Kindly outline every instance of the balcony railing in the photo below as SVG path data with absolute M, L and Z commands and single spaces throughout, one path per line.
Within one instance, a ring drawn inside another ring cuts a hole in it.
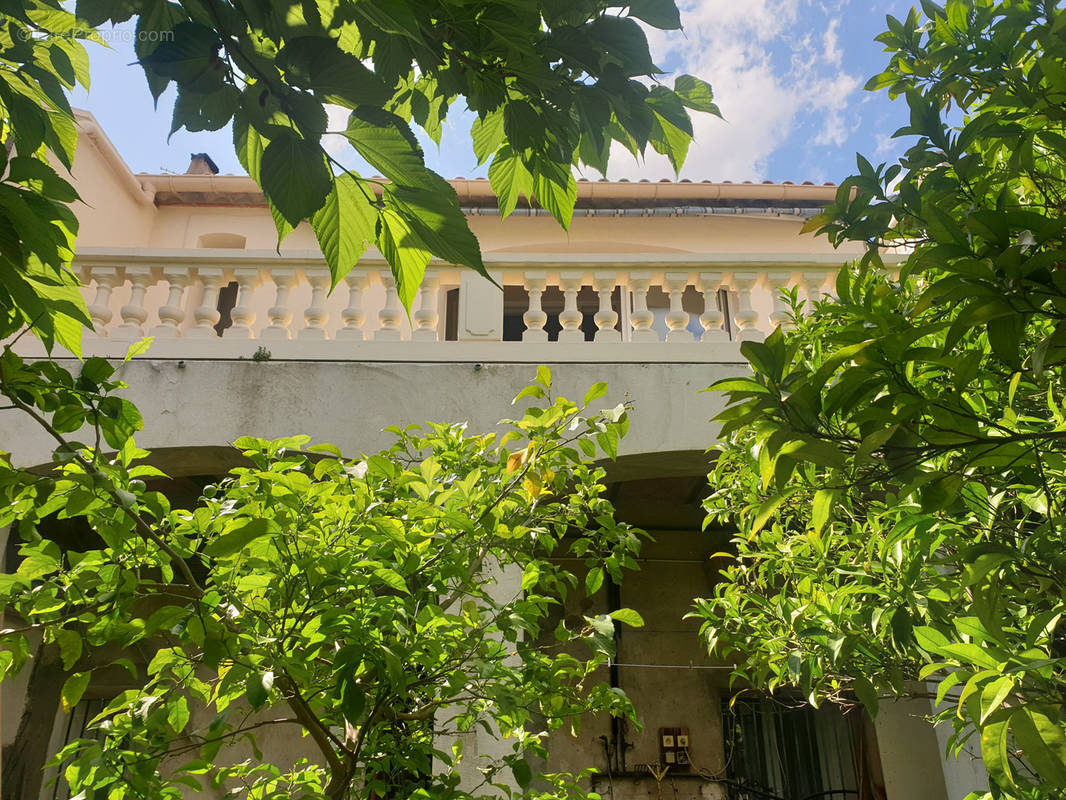
M 504 292 L 472 271 L 433 265 L 428 269 L 408 317 L 399 300 L 394 279 L 383 259 L 368 256 L 331 291 L 331 278 L 318 253 L 235 250 L 121 250 L 99 248 L 82 251 L 73 266 L 81 277 L 96 332 L 87 337 L 86 351 L 114 355 L 130 341 L 151 335 L 155 340 L 150 357 L 246 358 L 261 347 L 277 356 L 307 358 L 447 360 L 457 350 L 439 345 L 455 342 L 522 343 L 523 347 L 478 350 L 508 360 L 571 359 L 567 352 L 585 357 L 636 360 L 717 360 L 703 345 L 724 345 L 735 353 L 735 342 L 762 339 L 788 316 L 782 290 L 795 289 L 808 304 L 827 293 L 842 259 L 834 254 L 587 255 L 510 254 L 486 256 L 486 265 Z

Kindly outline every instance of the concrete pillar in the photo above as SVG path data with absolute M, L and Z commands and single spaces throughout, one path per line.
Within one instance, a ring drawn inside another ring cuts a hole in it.
M 479 725 L 462 734 L 437 736 L 436 748 L 444 752 L 450 752 L 457 739 L 462 741 L 462 759 L 457 769 L 460 776 L 460 788 L 470 792 L 482 782 L 483 776 L 477 769 L 485 764 L 484 756 L 496 761 L 513 752 L 514 738 L 504 739 L 493 722 L 488 721 L 492 734 Z M 481 575 L 483 581 L 491 582 L 487 591 L 493 599 L 501 603 L 507 603 L 521 594 L 522 569 L 516 565 L 501 566 L 494 558 L 486 559 Z M 496 776 L 496 782 L 510 786 L 515 791 L 519 789 L 509 770 L 505 769 Z M 436 714 L 436 725 L 441 728 L 454 712 L 451 708 L 443 708 Z M 513 664 L 517 662 L 518 656 L 511 656 L 506 663 Z
M 941 747 L 934 728 L 927 720 L 930 711 L 929 702 L 924 699 L 910 699 L 889 703 L 883 703 L 874 721 L 885 784 L 887 800 L 962 800 L 962 796 L 950 798 L 946 789 Z

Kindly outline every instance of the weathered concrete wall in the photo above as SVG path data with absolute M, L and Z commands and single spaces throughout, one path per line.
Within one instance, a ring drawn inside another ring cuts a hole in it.
M 148 449 L 169 447 L 196 448 L 229 444 L 243 434 L 271 438 L 303 433 L 317 442 L 331 442 L 352 456 L 382 448 L 393 440 L 384 427 L 431 421 L 468 422 L 471 432 L 492 431 L 499 419 L 521 414 L 509 401 L 537 374 L 535 364 L 299 362 L 137 360 L 124 364 L 119 373 L 130 387 L 125 394 L 139 406 L 146 425 L 137 442 Z M 555 391 L 579 402 L 590 385 L 601 380 L 610 382 L 610 393 L 595 405 L 607 409 L 629 398 L 635 404 L 631 432 L 620 449 L 626 454 L 703 450 L 714 442 L 715 428 L 709 420 L 722 406 L 722 397 L 700 391 L 719 378 L 739 373 L 741 366 L 714 364 L 629 364 L 571 363 L 554 366 Z M 54 444 L 15 412 L 1 411 L 0 438 L 19 464 L 34 465 L 47 461 Z

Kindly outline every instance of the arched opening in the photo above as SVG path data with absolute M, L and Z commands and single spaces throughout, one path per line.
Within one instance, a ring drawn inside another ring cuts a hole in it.
M 567 599 L 559 615 L 571 627 L 590 617 L 629 607 L 642 615 L 643 627 L 615 624 L 615 652 L 607 679 L 631 699 L 641 727 L 603 715 L 582 720 L 579 739 L 554 733 L 548 745 L 551 772 L 596 767 L 591 789 L 614 800 L 637 800 L 661 793 L 665 775 L 676 800 L 797 800 L 811 796 L 846 800 L 884 800 L 880 761 L 872 723 L 862 711 L 847 712 L 828 703 L 816 710 L 806 705 L 803 699 L 754 691 L 741 702 L 730 702 L 740 686 L 730 685 L 734 664 L 708 652 L 700 637 L 701 619 L 686 619 L 697 598 L 711 597 L 728 559 L 718 555 L 732 551 L 733 527 L 704 527 L 703 502 L 711 490 L 706 476 L 714 455 L 696 451 L 628 456 L 611 465 L 608 495 L 619 519 L 647 531 L 649 538 L 619 584 L 605 576 L 602 587 L 589 596 L 580 589 Z M 569 554 L 560 559 L 576 572 L 579 586 L 587 586 L 585 560 Z
M 21 672 L 0 685 L 4 713 L 0 745 L 3 761 L 3 798 L 66 800 L 70 794 L 64 781 L 54 781 L 60 770 L 45 767 L 47 760 L 73 740 L 98 736 L 90 726 L 91 720 L 122 691 L 138 686 L 140 681 L 120 666 L 96 667 L 87 648 L 73 665 L 64 664 L 60 646 L 29 635 L 29 659 Z M 194 508 L 205 486 L 241 462 L 241 453 L 233 448 L 210 447 L 202 448 L 162 448 L 152 453 L 151 462 L 171 476 L 146 480 L 147 488 L 164 494 L 173 507 Z M 33 532 L 20 533 L 17 523 L 11 526 L 0 553 L 4 573 L 14 574 L 23 560 L 20 551 L 25 539 L 39 536 L 53 543 L 59 551 L 85 552 L 104 546 L 100 537 L 81 517 L 61 518 L 59 512 L 39 521 Z M 69 674 L 92 669 L 92 678 L 78 704 L 67 713 L 61 707 L 61 690 Z M 129 650 L 129 664 L 143 676 L 146 654 L 138 650 Z M 203 564 L 194 558 L 186 561 L 198 582 L 207 575 Z M 19 621 L 9 608 L 5 623 L 17 628 Z

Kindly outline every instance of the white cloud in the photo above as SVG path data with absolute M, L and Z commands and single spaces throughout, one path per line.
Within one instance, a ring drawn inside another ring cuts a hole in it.
M 840 146 L 854 128 L 848 110 L 860 83 L 859 78 L 843 72 L 836 15 L 810 0 L 680 0 L 684 33 L 648 31 L 653 54 L 676 72 L 688 72 L 710 81 L 726 122 L 703 114 L 693 114 L 694 140 L 681 176 L 694 179 L 759 180 L 766 176 L 768 159 L 786 142 L 799 123 L 809 118 L 817 122 L 817 132 L 811 138 L 812 144 Z M 624 151 L 613 154 L 609 178 L 659 178 L 673 175 L 668 161 L 649 150 L 645 164 L 638 164 Z
M 327 131 L 333 131 L 344 130 L 347 126 L 347 122 L 350 111 L 342 106 L 327 103 L 325 107 L 327 114 Z M 348 140 L 337 134 L 327 134 L 322 140 L 323 147 L 330 155 L 337 157 L 351 149 Z
M 884 157 L 894 153 L 899 147 L 896 141 L 888 134 L 878 134 L 876 138 L 876 144 L 875 155 L 878 157 Z
M 840 18 L 833 18 L 830 22 L 828 27 L 823 35 L 823 56 L 826 63 L 830 65 L 838 67 L 841 65 L 843 52 L 839 49 L 839 41 L 837 31 L 839 27 Z

